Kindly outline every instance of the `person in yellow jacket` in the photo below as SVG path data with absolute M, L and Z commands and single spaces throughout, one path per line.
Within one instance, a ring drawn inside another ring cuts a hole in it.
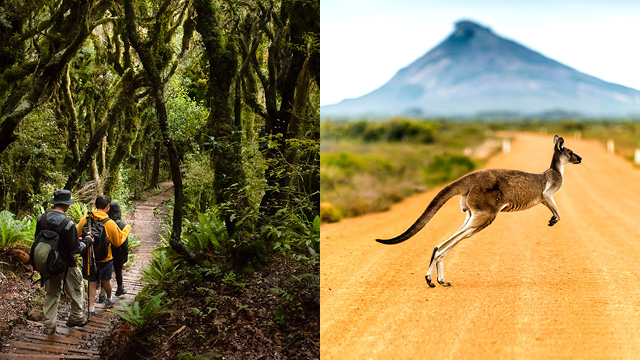
M 97 197 L 95 203 L 96 211 L 90 212 L 84 218 L 80 220 L 77 226 L 77 231 L 83 238 L 90 232 L 93 238 L 93 242 L 83 254 L 83 278 L 89 281 L 89 316 L 94 315 L 95 311 L 94 306 L 97 284 L 99 280 L 106 293 L 107 297 L 104 304 L 110 308 L 116 301 L 115 296 L 112 295 L 112 289 L 110 281 L 113 270 L 112 252 L 111 247 L 120 247 L 131 232 L 131 226 L 128 225 L 121 230 L 115 222 L 108 217 L 108 213 L 111 200 L 105 194 Z M 88 229 L 91 224 L 91 230 Z

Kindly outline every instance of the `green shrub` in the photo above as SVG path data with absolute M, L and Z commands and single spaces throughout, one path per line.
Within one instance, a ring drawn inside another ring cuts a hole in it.
M 178 265 L 167 256 L 167 248 L 160 248 L 152 251 L 152 258 L 149 264 L 148 268 L 144 269 L 142 273 L 144 280 L 151 285 L 160 286 L 168 280 L 169 278 L 178 267 Z
M 214 178 L 212 175 L 214 172 L 211 157 L 206 153 L 185 154 L 185 159 L 182 166 L 184 173 L 184 193 L 186 208 L 190 216 L 194 211 L 204 212 L 215 203 Z
M 387 159 L 374 156 L 365 155 L 343 152 L 334 153 L 324 154 L 321 158 L 321 166 L 326 167 L 335 167 L 340 169 L 347 175 L 365 172 L 373 172 L 383 174 L 393 173 L 395 169 L 393 162 Z
M 326 222 L 332 223 L 334 222 L 338 222 L 342 219 L 342 215 L 339 209 L 338 209 L 331 204 L 327 202 L 320 203 L 320 217 L 321 221 Z
M 36 222 L 29 217 L 22 220 L 17 220 L 11 212 L 7 211 L 0 211 L 0 247 L 4 249 L 4 248 L 13 246 L 19 242 L 29 245 L 33 244 Z
M 79 201 L 75 201 L 69 208 L 66 213 L 66 215 L 74 221 L 74 223 L 78 224 L 82 218 L 86 216 L 89 210 L 88 211 L 88 206 L 86 204 Z
M 312 220 L 307 219 L 303 214 L 298 214 L 290 209 L 281 209 L 276 213 L 276 217 L 280 219 L 278 225 L 267 225 L 265 229 L 268 235 L 272 240 L 274 250 L 280 249 L 285 252 L 293 252 L 299 257 L 304 258 L 313 262 L 319 261 L 319 254 L 320 216 L 317 216 Z
M 190 221 L 187 219 L 184 220 L 184 228 L 182 234 L 183 240 L 188 249 L 199 254 L 209 254 L 224 257 L 230 256 L 230 249 L 233 245 L 234 241 L 229 239 L 224 222 L 220 217 L 217 211 L 204 214 L 197 212 L 198 221 Z
M 408 141 L 424 143 L 433 143 L 435 139 L 436 125 L 428 122 L 421 122 L 404 119 L 392 119 L 385 125 L 386 129 L 386 140 L 390 142 L 395 142 L 408 140 Z
M 160 293 L 151 297 L 145 305 L 141 308 L 140 303 L 136 300 L 132 305 L 128 305 L 124 300 L 120 301 L 124 308 L 124 311 L 120 311 L 116 309 L 112 309 L 112 311 L 133 326 L 137 330 L 141 330 L 148 322 L 165 314 L 173 312 L 170 310 L 161 307 L 162 298 L 165 294 L 165 292 Z
M 68 151 L 66 141 L 60 141 L 60 132 L 53 129 L 59 129 L 59 120 L 51 104 L 43 104 L 27 115 L 21 123 L 20 128 L 20 137 L 0 154 L 0 201 L 3 205 L 2 209 L 19 213 L 36 209 L 50 198 L 55 190 L 61 188 L 69 175 L 63 171 L 64 167 L 63 163 Z
M 170 132 L 170 136 L 178 143 L 185 143 L 193 140 L 206 122 L 208 117 L 207 110 L 203 102 L 198 102 L 191 99 L 188 94 L 187 89 L 183 88 L 179 88 L 168 93 L 167 100 L 167 110 L 168 124 Z
M 437 156 L 434 160 L 425 170 L 426 175 L 428 180 L 435 183 L 445 183 L 456 179 L 470 172 L 475 169 L 475 164 L 469 157 L 462 155 L 445 155 L 441 156 Z
M 141 245 L 141 243 L 138 239 L 137 241 L 137 234 L 132 232 L 131 232 L 128 237 L 128 246 L 129 250 L 131 250 Z

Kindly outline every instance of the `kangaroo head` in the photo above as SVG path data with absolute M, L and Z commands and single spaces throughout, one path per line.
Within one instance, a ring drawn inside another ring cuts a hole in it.
M 564 142 L 563 138 L 555 134 L 554 141 L 555 146 L 554 151 L 559 154 L 559 159 L 564 163 L 580 164 L 582 158 L 571 150 L 563 146 Z

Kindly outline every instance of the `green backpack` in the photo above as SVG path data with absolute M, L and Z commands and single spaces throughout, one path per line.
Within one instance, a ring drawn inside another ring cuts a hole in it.
M 67 271 L 67 264 L 66 257 L 60 252 L 59 243 L 59 234 L 72 219 L 65 218 L 55 230 L 50 230 L 49 225 L 46 220 L 46 213 L 40 217 L 40 230 L 36 235 L 34 242 L 30 250 L 30 262 L 34 270 L 39 272 L 41 276 L 40 281 L 41 287 L 53 275 Z

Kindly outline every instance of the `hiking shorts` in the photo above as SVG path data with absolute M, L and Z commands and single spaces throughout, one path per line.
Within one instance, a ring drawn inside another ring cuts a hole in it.
M 113 261 L 112 259 L 106 262 L 97 262 L 97 270 L 95 266 L 92 266 L 88 276 L 87 273 L 87 266 L 86 262 L 83 262 L 83 267 L 82 271 L 83 279 L 87 280 L 91 282 L 95 282 L 101 280 L 110 280 L 112 276 L 113 268 Z

